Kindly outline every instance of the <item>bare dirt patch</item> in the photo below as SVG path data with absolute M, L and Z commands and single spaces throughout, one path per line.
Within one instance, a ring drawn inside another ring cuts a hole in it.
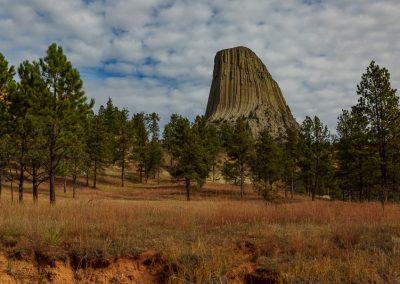
M 158 255 L 153 251 L 145 251 L 137 259 L 127 258 L 128 257 L 88 260 L 89 264 L 85 267 L 78 268 L 74 265 L 73 260 L 69 258 L 62 261 L 58 260 L 50 263 L 36 258 L 20 259 L 8 256 L 5 254 L 0 254 L 0 283 L 4 284 L 11 283 L 66 283 L 64 284 L 82 283 L 158 283 L 161 276 L 164 263 L 160 260 Z

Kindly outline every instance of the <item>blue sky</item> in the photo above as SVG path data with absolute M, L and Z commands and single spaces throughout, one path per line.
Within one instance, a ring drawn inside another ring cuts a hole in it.
M 400 87 L 400 26 L 397 21 L 400 10 L 400 1 L 345 0 L 329 1 L 297 0 L 245 1 L 237 0 L 203 1 L 186 0 L 176 1 L 68 0 L 63 1 L 45 0 L 0 0 L 0 50 L 13 65 L 19 65 L 24 59 L 35 60 L 44 56 L 47 46 L 53 42 L 60 44 L 75 67 L 81 72 L 87 96 L 95 99 L 97 108 L 111 97 L 117 106 L 127 108 L 131 114 L 137 112 L 159 112 L 164 124 L 174 112 L 193 118 L 205 112 L 212 76 L 214 55 L 218 50 L 241 45 L 251 48 L 262 60 L 283 91 L 286 100 L 298 122 L 302 121 L 306 115 L 318 115 L 333 131 L 336 125 L 336 119 L 343 108 L 348 108 L 357 101 L 356 86 L 370 61 L 374 59 L 379 65 L 387 67 L 391 74 L 392 88 Z

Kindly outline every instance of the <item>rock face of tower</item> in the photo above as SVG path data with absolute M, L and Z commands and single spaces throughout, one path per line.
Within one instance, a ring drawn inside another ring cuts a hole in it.
M 262 130 L 268 128 L 273 136 L 284 135 L 287 128 L 298 128 L 298 124 L 293 117 L 289 108 L 286 103 L 278 84 L 271 76 L 266 67 L 253 51 L 245 47 L 235 47 L 217 52 L 214 62 L 213 78 L 205 116 L 212 122 L 217 124 L 225 120 L 233 122 L 239 117 L 243 117 L 247 119 L 252 131 L 255 136 Z

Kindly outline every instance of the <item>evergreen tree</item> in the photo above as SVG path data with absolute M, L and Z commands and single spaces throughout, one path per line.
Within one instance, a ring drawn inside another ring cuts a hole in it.
M 372 61 L 363 75 L 360 83 L 357 87 L 357 92 L 359 98 L 357 107 L 361 110 L 368 122 L 367 129 L 368 136 L 375 149 L 378 159 L 380 174 L 379 182 L 380 188 L 381 201 L 384 205 L 388 198 L 390 187 L 396 186 L 393 183 L 398 177 L 396 162 L 399 160 L 398 152 L 394 150 L 398 144 L 400 125 L 399 121 L 400 115 L 398 98 L 396 95 L 396 89 L 392 89 L 390 82 L 390 74 L 386 68 L 382 68 L 373 61 Z
M 294 187 L 299 159 L 299 133 L 297 129 L 287 128 L 286 132 L 286 136 L 283 145 L 283 157 L 284 175 L 286 179 L 286 183 L 290 185 L 290 189 L 291 197 L 293 200 L 294 191 Z M 286 190 L 285 195 L 286 197 Z
M 132 144 L 133 138 L 133 132 L 132 125 L 128 118 L 129 113 L 127 109 L 122 109 L 120 112 L 117 108 L 116 123 L 116 137 L 114 138 L 116 142 L 115 147 L 114 158 L 121 168 L 121 185 L 123 188 L 124 184 L 126 167 L 128 155 Z
M 203 143 L 203 147 L 205 148 L 208 155 L 207 159 L 210 166 L 212 170 L 211 172 L 212 176 L 212 181 L 215 182 L 215 168 L 217 165 L 218 161 L 217 161 L 220 150 L 221 144 L 218 134 L 217 128 L 214 125 L 210 124 L 204 116 L 197 116 L 195 120 L 194 126 L 197 132 L 201 138 L 201 142 Z
M 72 142 L 71 140 L 71 145 L 68 149 L 65 160 L 66 165 L 66 171 L 72 178 L 72 188 L 73 198 L 77 197 L 76 196 L 77 180 L 78 176 L 85 172 L 86 166 L 89 159 L 89 154 L 87 148 L 86 141 L 81 138 L 86 135 L 84 126 L 86 126 L 88 122 L 86 120 L 85 123 L 77 124 L 74 133 L 75 135 L 71 136 Z M 86 119 L 87 120 L 89 119 L 89 115 Z
M 42 146 L 46 144 L 46 139 L 44 135 L 44 125 L 45 123 L 40 115 L 34 115 L 34 110 L 32 110 L 30 118 L 32 125 L 31 131 L 29 136 L 27 156 L 26 171 L 30 176 L 32 181 L 32 196 L 35 203 L 38 199 L 38 189 L 40 184 L 48 180 L 48 175 L 46 170 L 47 158 L 47 150 Z M 36 109 L 36 113 L 41 112 L 37 109 L 41 106 L 36 103 L 40 98 L 36 97 L 33 109 Z
M 162 146 L 159 140 L 159 117 L 157 113 L 152 113 L 145 116 L 148 132 L 150 134 L 151 138 L 150 142 L 146 145 L 146 153 L 145 157 L 147 158 L 145 170 L 145 176 L 146 182 L 151 174 L 155 176 L 157 172 L 158 180 L 159 183 L 159 173 L 163 158 Z
M 50 181 L 49 185 L 50 191 L 50 202 L 54 204 L 56 199 L 55 190 L 55 177 L 57 173 L 60 161 L 66 156 L 67 149 L 70 145 L 70 137 L 73 133 L 74 126 L 80 123 L 87 115 L 93 105 L 93 101 L 88 104 L 82 88 L 82 83 L 79 72 L 75 69 L 64 54 L 62 47 L 58 46 L 53 43 L 48 49 L 45 57 L 40 60 L 40 64 L 41 74 L 47 85 L 46 100 L 47 104 L 42 110 L 43 119 L 46 123 L 46 130 L 45 134 L 46 140 L 46 147 L 48 150 L 48 160 L 46 165 Z
M 3 185 L 3 176 L 7 173 L 6 168 L 9 160 L 7 155 L 9 146 L 10 146 L 8 136 L 7 138 L 9 128 L 8 127 L 9 114 L 8 113 L 8 96 L 14 93 L 16 89 L 16 83 L 14 79 L 15 74 L 15 70 L 13 66 L 9 66 L 8 62 L 4 56 L 0 52 L 0 198 L 2 193 Z
M 146 158 L 145 177 L 146 183 L 150 176 L 156 177 L 154 176 L 157 174 L 157 178 L 159 183 L 159 173 L 160 169 L 163 159 L 163 154 L 161 144 L 158 140 L 154 139 L 153 139 L 147 144 L 146 149 Z
M 228 161 L 225 161 L 222 166 L 221 171 L 221 173 L 226 183 L 231 183 L 235 185 L 238 185 L 238 178 L 240 175 L 237 167 L 232 163 Z
M 18 182 L 18 191 L 19 201 L 23 202 L 24 184 L 24 175 L 27 164 L 27 156 L 30 142 L 33 134 L 34 122 L 33 116 L 35 116 L 37 109 L 34 108 L 35 97 L 43 91 L 44 84 L 40 77 L 39 69 L 37 64 L 32 64 L 26 61 L 18 67 L 18 72 L 20 79 L 15 92 L 10 93 L 7 99 L 8 105 L 9 120 L 8 121 L 9 133 L 13 146 L 13 157 L 15 169 L 14 170 L 17 176 Z
M 368 139 L 367 128 L 368 122 L 357 107 L 353 107 L 351 111 L 343 110 L 339 117 L 337 126 L 338 140 L 336 147 L 336 155 L 338 164 L 337 171 L 337 175 L 342 192 L 342 198 L 345 199 L 346 191 L 352 201 L 354 197 L 354 193 L 359 192 L 359 201 L 363 201 L 365 197 L 371 201 L 371 190 L 373 186 L 371 180 L 375 174 L 373 169 L 375 159 L 374 154 L 371 150 Z
M 159 131 L 160 133 L 159 123 L 160 119 L 158 114 L 154 112 L 150 114 L 148 114 L 145 116 L 146 126 L 151 137 L 151 140 L 159 140 Z
M 147 166 L 146 163 L 148 159 L 147 155 L 148 153 L 147 149 L 148 141 L 148 132 L 146 126 L 145 114 L 142 112 L 134 115 L 132 119 L 132 123 L 134 136 L 133 159 L 137 162 L 137 170 L 139 174 L 139 182 L 142 183 L 143 181 L 143 175 L 145 174 L 145 170 Z
M 228 160 L 224 163 L 231 163 L 236 170 L 230 173 L 238 173 L 238 177 L 240 184 L 240 189 L 241 199 L 244 195 L 244 191 L 245 179 L 249 161 L 251 157 L 253 149 L 253 141 L 251 132 L 249 127 L 244 118 L 238 118 L 235 123 L 232 129 L 230 131 L 228 126 L 225 125 L 223 141 L 228 156 Z M 230 166 L 223 166 L 226 167 Z
M 280 198 L 279 191 L 286 187 L 285 185 L 280 179 L 282 175 L 283 168 L 282 163 L 282 153 L 277 140 L 272 137 L 267 129 L 260 132 L 255 142 L 254 156 L 252 159 L 251 163 L 253 179 L 253 187 L 266 201 L 270 201 L 272 202 Z
M 202 142 L 199 132 L 197 131 L 198 127 L 195 125 L 191 125 L 188 119 L 177 115 L 172 115 L 169 124 L 167 125 L 170 132 L 168 133 L 170 141 L 174 141 L 171 145 L 171 153 L 175 162 L 172 168 L 171 174 L 176 178 L 182 178 L 185 182 L 185 189 L 188 202 L 190 199 L 190 187 L 191 181 L 195 181 L 200 188 L 205 181 L 205 180 L 208 175 L 210 168 L 207 151 Z
M 327 174 L 329 174 L 331 166 L 330 145 L 330 135 L 326 125 L 324 125 L 316 115 L 313 119 L 307 116 L 301 126 L 301 144 L 302 158 L 300 162 L 301 173 L 306 189 L 311 195 L 314 201 L 317 191 L 317 189 L 321 195 L 321 188 L 324 188 Z
M 16 88 L 16 83 L 14 79 L 15 74 L 15 70 L 14 66 L 10 66 L 9 67 L 8 62 L 2 53 L 0 53 L 0 101 L 3 108 L 7 106 L 4 103 L 10 93 L 12 93 Z
M 103 171 L 105 167 L 109 162 L 112 158 L 113 155 L 110 141 L 113 139 L 112 133 L 108 132 L 106 121 L 106 119 L 103 112 L 99 110 L 99 114 L 96 115 L 92 114 L 89 116 L 87 142 L 87 148 L 89 160 L 92 167 L 93 184 L 92 187 L 97 189 L 97 177 L 99 172 Z
M 169 123 L 165 125 L 163 135 L 163 139 L 162 144 L 167 153 L 170 155 L 170 161 L 169 166 L 172 167 L 173 163 L 173 157 L 172 152 L 175 144 L 174 140 L 176 136 L 175 137 L 174 131 L 176 128 L 176 124 L 178 120 L 179 116 L 177 114 L 173 114 L 170 119 Z
M 254 156 L 251 163 L 252 168 L 253 180 L 256 185 L 258 183 L 263 185 L 265 192 L 270 188 L 272 183 L 280 179 L 281 177 L 283 168 L 281 162 L 281 150 L 276 140 L 271 136 L 269 131 L 266 129 L 260 132 L 255 142 L 255 151 Z
M 124 124 L 123 120 L 125 115 L 128 120 L 128 113 L 121 113 L 118 107 L 114 106 L 111 98 L 109 98 L 105 106 L 100 107 L 98 114 L 103 118 L 106 131 L 109 133 L 109 141 L 108 141 L 110 149 L 110 162 L 114 163 L 119 161 L 121 153 L 120 154 L 121 149 L 118 144 L 120 136 L 121 127 L 120 123 Z

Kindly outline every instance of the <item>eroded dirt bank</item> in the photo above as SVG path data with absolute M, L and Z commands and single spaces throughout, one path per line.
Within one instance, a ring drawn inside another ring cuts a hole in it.
M 29 283 L 63 283 L 67 284 L 84 283 L 153 283 L 180 282 L 179 279 L 170 278 L 179 268 L 176 263 L 168 261 L 168 258 L 154 251 L 149 250 L 136 255 L 120 257 L 109 257 L 81 255 L 57 256 L 46 255 L 40 252 L 9 254 L 0 253 L 0 284 Z M 233 268 L 224 276 L 220 280 L 226 283 L 260 283 L 257 281 L 262 281 L 262 283 L 276 283 L 271 274 L 257 273 L 254 269 L 252 262 L 247 262 Z
M 32 255 L 16 255 L 12 256 L 4 254 L 0 254 L 0 283 L 64 283 L 66 284 L 71 283 L 156 283 L 162 281 L 162 259 L 157 259 L 157 255 L 153 252 L 146 252 L 136 257 L 111 258 L 71 255 L 67 257 L 51 257 L 37 252 Z

